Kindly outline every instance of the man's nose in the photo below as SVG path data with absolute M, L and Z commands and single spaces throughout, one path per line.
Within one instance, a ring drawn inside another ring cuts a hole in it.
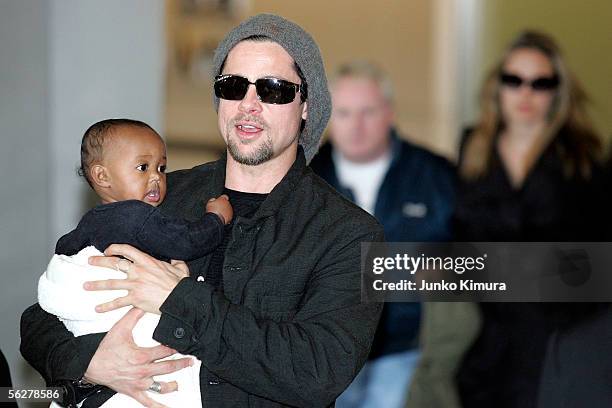
M 256 113 L 261 112 L 262 108 L 261 103 L 258 98 L 256 91 L 255 85 L 249 85 L 247 92 L 243 99 L 240 102 L 239 106 L 239 110 L 245 113 Z
M 349 121 L 351 129 L 353 133 L 358 133 L 362 131 L 363 131 L 364 125 L 364 115 L 360 113 L 353 114 Z

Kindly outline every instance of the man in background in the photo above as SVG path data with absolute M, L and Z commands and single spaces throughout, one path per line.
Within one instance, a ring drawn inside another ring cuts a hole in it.
M 454 170 L 447 160 L 401 139 L 394 128 L 394 114 L 392 102 L 392 86 L 387 76 L 375 65 L 362 61 L 353 61 L 340 67 L 331 83 L 333 113 L 330 123 L 330 143 L 325 144 L 311 163 L 312 169 L 343 194 L 374 216 L 383 224 L 387 242 L 447 241 L 451 239 L 451 221 L 454 197 Z M 421 308 L 419 303 L 389 303 L 385 305 L 368 361 L 355 380 L 337 401 L 337 407 L 382 407 L 389 408 L 402 407 L 419 354 L 417 347 Z

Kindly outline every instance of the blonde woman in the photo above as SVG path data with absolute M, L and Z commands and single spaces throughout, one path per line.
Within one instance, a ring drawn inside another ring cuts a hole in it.
M 576 79 L 569 71 L 559 49 L 551 37 L 540 33 L 528 31 L 521 34 L 513 41 L 484 83 L 481 98 L 481 114 L 476 126 L 463 136 L 459 165 L 460 178 L 455 219 L 457 240 L 474 241 L 595 241 L 602 238 L 603 190 L 599 185 L 602 172 L 598 162 L 602 152 L 602 143 L 592 128 L 584 110 L 586 96 Z M 541 305 L 522 303 L 481 303 L 479 307 L 482 318 L 481 331 L 465 356 L 457 375 L 459 391 L 464 408 L 481 407 L 535 407 L 543 360 L 549 336 L 560 324 Z

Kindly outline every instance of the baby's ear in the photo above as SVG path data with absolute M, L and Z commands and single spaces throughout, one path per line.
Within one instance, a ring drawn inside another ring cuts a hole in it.
M 97 164 L 90 167 L 90 173 L 91 181 L 97 186 L 105 188 L 110 187 L 110 176 L 105 166 Z

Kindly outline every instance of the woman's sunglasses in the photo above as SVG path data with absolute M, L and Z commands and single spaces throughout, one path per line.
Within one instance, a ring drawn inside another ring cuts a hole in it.
M 510 88 L 520 88 L 524 84 L 530 86 L 533 91 L 549 91 L 557 88 L 559 84 L 559 80 L 557 76 L 547 77 L 540 77 L 530 81 L 524 79 L 518 76 L 512 74 L 506 73 L 502 73 L 500 76 L 500 83 Z
M 297 92 L 300 92 L 302 102 L 306 101 L 307 93 L 305 84 L 297 84 L 277 78 L 269 77 L 257 79 L 255 82 L 251 82 L 246 78 L 236 75 L 219 75 L 215 77 L 214 89 L 215 95 L 219 98 L 229 100 L 242 100 L 245 96 L 248 90 L 249 85 L 255 85 L 257 95 L 259 100 L 264 103 L 271 104 L 287 104 L 292 102 L 295 98 Z

